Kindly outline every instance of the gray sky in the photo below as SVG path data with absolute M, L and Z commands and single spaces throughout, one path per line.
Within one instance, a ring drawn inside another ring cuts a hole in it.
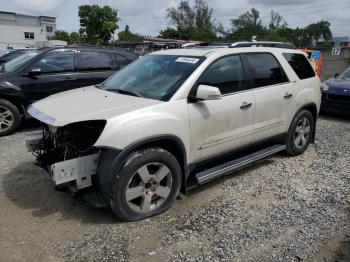
M 57 19 L 58 28 L 69 31 L 76 31 L 79 29 L 78 10 L 78 6 L 82 4 L 90 4 L 109 5 L 118 10 L 118 14 L 122 19 L 118 25 L 122 31 L 127 23 L 130 27 L 131 31 L 146 35 L 157 35 L 159 31 L 169 25 L 165 18 L 166 12 L 166 8 L 176 5 L 180 0 L 172 0 L 168 1 L 162 0 L 11 0 L 0 0 L 0 9 L 3 11 L 8 11 L 27 14 L 55 16 Z M 254 7 L 258 9 L 261 13 L 263 20 L 267 25 L 271 9 L 280 13 L 285 19 L 290 27 L 302 27 L 310 23 L 324 19 L 330 21 L 332 25 L 331 28 L 334 36 L 350 36 L 350 0 L 335 0 L 331 1 L 327 0 L 208 0 L 209 5 L 213 8 L 215 19 L 223 24 L 225 28 L 230 28 L 230 19 L 234 18 Z

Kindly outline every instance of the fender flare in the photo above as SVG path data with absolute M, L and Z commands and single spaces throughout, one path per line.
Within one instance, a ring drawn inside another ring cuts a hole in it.
M 314 112 L 311 112 L 314 117 L 314 131 L 312 135 L 311 142 L 312 143 L 314 143 L 315 139 L 316 131 L 316 125 L 318 118 L 318 113 L 317 108 L 318 110 L 316 103 L 311 102 L 303 105 L 297 110 L 292 119 L 292 121 L 289 126 L 288 131 L 289 133 L 291 125 L 294 119 L 299 112 L 303 110 L 309 110 L 311 106 L 314 110 Z
M 185 167 L 187 163 L 187 159 L 186 150 L 184 144 L 180 138 L 174 135 L 164 134 L 166 135 L 158 135 L 142 139 L 132 143 L 122 150 L 117 149 L 113 148 L 104 148 L 101 154 L 98 169 L 96 182 L 97 184 L 98 191 L 102 193 L 104 197 L 108 204 L 109 204 L 112 186 L 114 183 L 115 176 L 112 174 L 115 174 L 115 170 L 120 170 L 124 163 L 124 161 L 130 153 L 143 146 L 154 143 L 160 141 L 171 141 L 177 144 L 181 151 L 182 159 L 182 163 L 179 163 L 182 170 L 182 179 L 183 177 L 182 185 L 186 184 L 186 174 Z

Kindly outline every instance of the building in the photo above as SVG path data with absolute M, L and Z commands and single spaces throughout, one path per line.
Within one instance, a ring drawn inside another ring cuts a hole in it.
M 47 16 L 33 16 L 0 11 L 0 49 L 11 48 L 17 49 L 28 48 L 33 48 L 38 47 L 52 39 L 56 30 L 56 18 Z
M 348 36 L 342 36 L 340 37 L 334 37 L 331 39 L 326 41 L 322 39 L 318 42 L 321 43 L 327 43 L 333 45 L 335 47 L 350 47 L 350 37 Z
M 143 36 L 143 40 L 141 41 L 117 41 L 115 46 L 119 47 L 134 51 L 135 52 L 142 56 L 148 53 L 164 49 L 178 48 L 197 45 L 204 43 L 203 41 L 184 40 L 172 39 L 165 39 L 157 37 L 145 36 Z

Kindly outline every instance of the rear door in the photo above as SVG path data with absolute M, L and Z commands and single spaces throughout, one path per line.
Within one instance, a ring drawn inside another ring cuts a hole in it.
M 252 88 L 256 106 L 256 108 L 254 120 L 255 124 L 253 128 L 252 142 L 262 141 L 282 134 L 286 131 L 286 127 L 290 120 L 294 111 L 294 92 L 292 85 L 279 62 L 273 54 L 264 52 L 266 53 L 248 53 L 244 55 L 244 59 L 247 65 L 247 73 L 251 88 Z
M 240 147 L 249 145 L 251 141 L 251 132 L 254 120 L 255 107 L 253 93 L 247 86 L 241 59 L 240 55 L 231 55 L 219 59 L 213 62 L 198 80 L 198 85 L 202 84 L 219 87 L 223 98 L 219 100 L 201 101 L 189 104 L 190 122 L 191 155 L 197 160 L 207 158 L 222 153 L 236 149 Z
M 99 84 L 101 83 L 110 76 L 117 70 L 115 63 L 114 65 L 113 57 L 111 53 L 106 51 L 86 50 L 80 50 L 79 53 L 79 64 L 78 68 L 80 75 L 81 86 L 86 86 Z
M 29 66 L 26 71 L 37 69 L 41 69 L 41 74 L 34 76 L 30 76 L 25 73 L 21 76 L 21 85 L 22 89 L 32 103 L 33 101 L 39 100 L 53 94 L 76 88 L 80 86 L 79 75 L 76 71 L 75 66 L 75 54 L 74 50 L 60 49 L 62 50 L 54 50 L 49 52 Z

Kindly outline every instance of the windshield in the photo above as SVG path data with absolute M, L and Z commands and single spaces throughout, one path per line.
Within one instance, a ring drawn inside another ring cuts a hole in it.
M 12 72 L 16 70 L 23 65 L 36 56 L 41 53 L 38 51 L 29 51 L 8 62 L 3 65 L 1 69 L 1 72 Z
M 148 55 L 137 60 L 115 74 L 102 84 L 102 88 L 109 91 L 119 92 L 125 94 L 135 94 L 142 97 L 164 101 L 169 100 L 176 91 L 190 75 L 201 63 L 204 59 L 204 57 L 193 57 L 169 55 Z
M 340 76 L 340 78 L 344 79 L 345 80 L 350 80 L 350 68 L 346 69 Z
M 14 51 L 2 56 L 0 59 L 0 61 L 9 61 L 19 56 L 28 51 L 29 50 L 17 50 L 15 51 Z

